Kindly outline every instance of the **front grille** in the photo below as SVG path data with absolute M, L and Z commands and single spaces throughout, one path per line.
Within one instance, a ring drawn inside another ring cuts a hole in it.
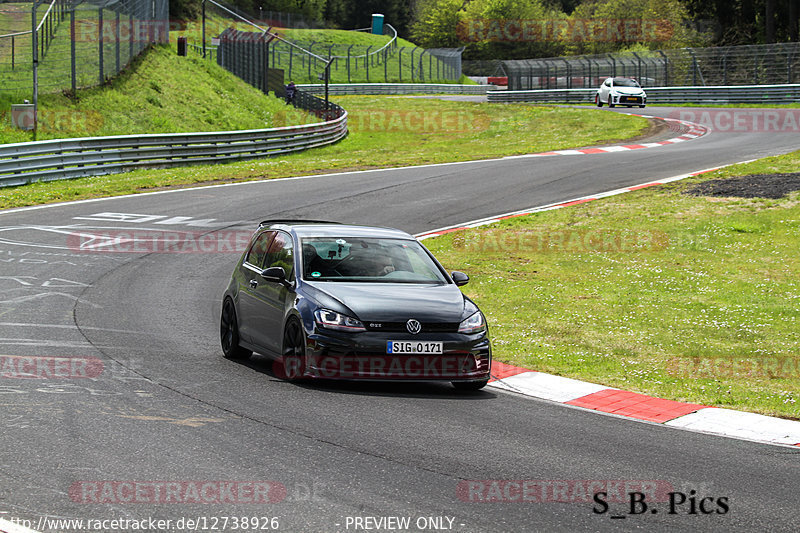
M 366 322 L 364 325 L 368 331 L 395 333 L 408 333 L 405 322 Z M 423 322 L 422 325 L 421 333 L 458 333 L 459 323 L 427 323 Z M 376 327 L 378 323 L 381 327 Z

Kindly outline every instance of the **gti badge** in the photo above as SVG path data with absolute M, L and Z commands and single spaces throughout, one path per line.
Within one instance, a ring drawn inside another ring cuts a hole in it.
M 414 334 L 418 334 L 421 330 L 421 324 L 418 320 L 414 319 L 409 319 L 406 324 L 406 327 L 409 333 Z

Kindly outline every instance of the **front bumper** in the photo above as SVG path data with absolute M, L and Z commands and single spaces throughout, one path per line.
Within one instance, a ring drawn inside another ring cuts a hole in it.
M 646 105 L 646 96 L 638 95 L 627 95 L 623 94 L 621 95 L 613 95 L 612 100 L 615 104 L 624 105 Z
M 366 332 L 354 334 L 343 334 L 319 330 L 307 337 L 305 369 L 305 376 L 311 378 L 357 380 L 440 381 L 475 381 L 489 379 L 491 367 L 491 348 L 489 338 L 484 334 L 472 335 L 453 333 L 424 333 L 414 336 L 407 334 Z M 443 342 L 443 353 L 434 355 L 413 354 L 409 355 L 386 354 L 388 340 L 398 341 Z

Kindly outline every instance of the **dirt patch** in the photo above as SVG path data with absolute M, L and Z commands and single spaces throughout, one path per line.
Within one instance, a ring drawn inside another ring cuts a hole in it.
M 643 142 L 656 142 L 674 137 L 676 132 L 680 132 L 680 128 L 675 126 L 674 123 L 660 120 L 648 119 L 648 126 L 640 134 L 634 137 L 626 139 L 614 139 L 606 141 L 601 144 L 597 144 L 582 148 L 612 146 L 620 144 L 635 144 Z
M 774 199 L 781 198 L 794 191 L 800 190 L 800 173 L 785 173 L 781 174 L 762 174 L 707 181 L 696 185 L 685 191 L 685 194 L 700 196 L 753 198 L 769 198 Z

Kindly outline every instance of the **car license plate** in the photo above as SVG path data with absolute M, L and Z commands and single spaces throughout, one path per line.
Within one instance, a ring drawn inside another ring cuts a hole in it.
M 443 342 L 402 341 L 387 341 L 387 354 L 443 354 Z

